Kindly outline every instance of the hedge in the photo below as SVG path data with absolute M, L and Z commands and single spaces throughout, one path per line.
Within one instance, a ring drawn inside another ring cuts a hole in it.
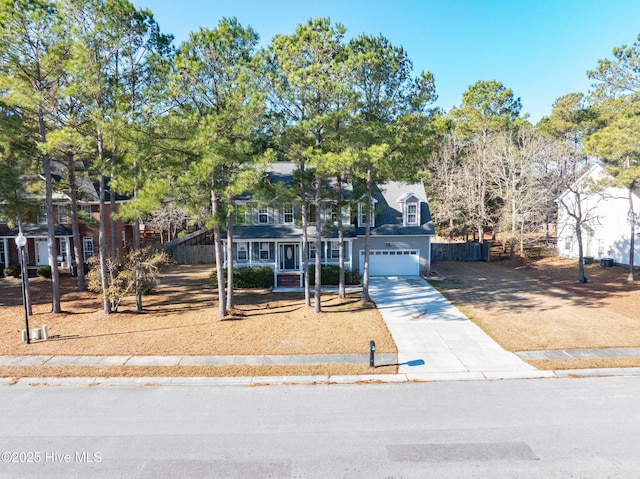
M 255 266 L 253 267 L 234 267 L 234 288 L 244 289 L 266 289 L 274 287 L 274 272 L 269 266 Z M 217 274 L 215 269 L 211 276 L 212 280 L 217 287 Z M 224 272 L 226 286 L 227 270 L 225 267 Z
M 321 265 L 321 284 L 326 285 L 339 285 L 339 274 L 340 268 L 336 265 Z M 345 285 L 356 285 L 360 284 L 361 279 L 358 272 L 351 270 L 345 270 Z M 315 285 L 315 264 L 309 264 L 310 285 Z
M 21 268 L 19 264 L 11 264 L 5 268 L 4 271 L 4 276 L 7 277 L 13 277 L 17 278 L 21 276 Z
M 52 275 L 51 266 L 47 265 L 43 265 L 45 266 L 40 266 L 37 270 L 37 275 L 40 277 L 47 278 L 51 278 Z

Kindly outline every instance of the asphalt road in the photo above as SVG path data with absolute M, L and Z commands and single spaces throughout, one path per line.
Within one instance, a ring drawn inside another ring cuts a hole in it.
M 263 478 L 592 478 L 637 477 L 640 473 L 640 378 L 633 377 L 415 383 L 380 385 L 321 385 L 252 387 L 240 386 L 14 386 L 0 385 L 0 478 Z

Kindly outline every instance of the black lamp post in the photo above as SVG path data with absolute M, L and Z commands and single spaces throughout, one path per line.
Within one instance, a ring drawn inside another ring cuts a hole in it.
M 24 249 L 26 245 L 27 240 L 21 231 L 15 239 L 16 246 L 18 247 L 20 253 L 22 288 L 23 302 L 25 319 L 26 339 L 27 344 L 30 344 L 30 337 L 28 319 L 28 313 L 26 297 L 26 289 L 27 273 L 25 251 Z

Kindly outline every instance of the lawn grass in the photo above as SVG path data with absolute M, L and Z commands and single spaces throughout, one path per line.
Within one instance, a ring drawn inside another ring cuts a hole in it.
M 274 293 L 270 291 L 237 291 L 235 305 L 226 318 L 219 318 L 216 292 L 209 278 L 211 266 L 174 266 L 167 271 L 156 293 L 144 297 L 144 312 L 135 313 L 133 299 L 123 302 L 118 312 L 106 316 L 102 313 L 100 300 L 95 293 L 75 291 L 74 277 L 62 277 L 62 314 L 50 314 L 50 281 L 40 278 L 29 279 L 34 302 L 34 314 L 29 318 L 30 328 L 48 326 L 50 340 L 34 341 L 29 345 L 21 341 L 24 319 L 19 280 L 4 278 L 0 280 L 2 303 L 0 315 L 0 355 L 17 356 L 31 355 L 118 356 L 148 355 L 155 356 L 301 355 L 324 354 L 369 354 L 369 340 L 375 340 L 378 353 L 397 353 L 396 347 L 384 322 L 373 304 L 361 302 L 356 292 L 341 300 L 333 291 L 322 295 L 322 313 L 315 314 L 312 306 L 305 306 L 303 293 Z M 365 370 L 359 365 L 327 365 L 315 367 L 241 367 L 235 368 L 213 367 L 174 369 L 170 374 L 183 375 L 200 374 L 217 376 L 255 373 L 261 375 L 304 374 L 361 374 L 370 370 L 367 363 Z M 151 370 L 128 367 L 121 370 L 110 368 L 109 374 L 148 375 Z M 27 373 L 15 367 L 0 368 L 0 375 L 5 377 Z M 59 370 L 41 366 L 41 374 L 66 374 Z M 69 367 L 73 375 L 84 374 L 80 367 Z M 90 367 L 89 375 L 98 375 L 98 367 Z M 156 369 L 157 375 L 165 375 L 162 369 Z
M 627 269 L 622 267 L 602 268 L 597 264 L 585 266 L 589 283 L 583 284 L 577 281 L 577 262 L 566 258 L 548 257 L 523 263 L 513 263 L 508 260 L 490 263 L 439 262 L 434 264 L 434 269 L 445 279 L 432 282 L 449 300 L 504 348 L 511 351 L 640 347 L 640 282 L 627 282 Z M 528 361 L 536 367 L 546 369 L 565 369 L 597 367 L 626 367 L 638 365 L 638 358 L 609 358 L 600 360 L 562 360 Z

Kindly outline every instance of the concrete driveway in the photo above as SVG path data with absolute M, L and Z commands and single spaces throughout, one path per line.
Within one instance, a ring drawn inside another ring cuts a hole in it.
M 386 323 L 398 349 L 399 372 L 407 375 L 410 380 L 484 379 L 529 378 L 554 377 L 552 371 L 541 371 L 524 362 L 514 354 L 503 349 L 477 326 L 448 302 L 439 292 L 420 277 L 371 277 L 370 282 L 370 295 Z

